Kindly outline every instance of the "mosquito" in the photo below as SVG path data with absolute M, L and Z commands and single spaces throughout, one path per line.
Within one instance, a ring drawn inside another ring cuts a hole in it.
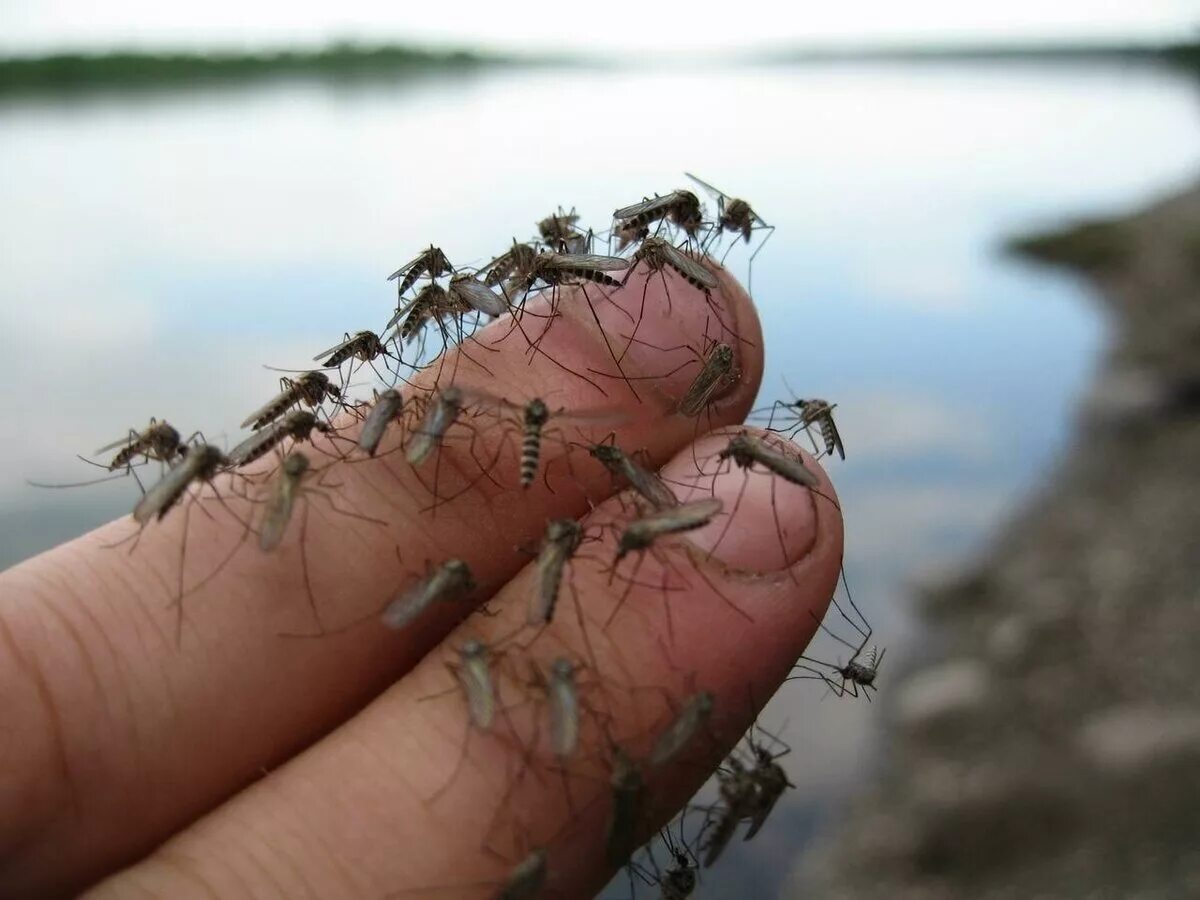
M 662 766 L 675 758 L 678 754 L 707 723 L 714 708 L 714 697 L 709 691 L 700 691 L 687 699 L 677 716 L 659 736 L 649 757 L 649 761 L 652 766 Z
M 228 460 L 220 450 L 210 444 L 199 444 L 190 448 L 184 458 L 167 471 L 165 475 L 143 495 L 134 508 L 132 516 L 139 526 L 139 530 L 117 544 L 133 539 L 130 552 L 137 546 L 142 530 L 152 519 L 160 521 L 182 500 L 191 485 L 211 484 L 217 475 L 228 468 Z M 176 625 L 176 643 L 181 642 L 186 557 L 188 526 L 193 503 L 184 506 L 183 535 L 180 547 L 178 582 L 178 589 L 174 603 L 178 605 Z M 217 493 L 216 497 L 234 519 L 244 526 L 245 522 L 232 512 Z M 232 557 L 231 553 L 201 584 L 209 580 Z M 240 545 L 240 540 L 234 548 L 235 553 Z
M 697 260 L 662 237 L 646 237 L 632 257 L 629 272 L 626 276 L 626 282 L 639 263 L 644 263 L 650 272 L 660 273 L 666 268 L 673 269 L 690 284 L 706 293 L 718 287 L 718 278 Z
M 408 344 L 420 335 L 425 324 L 436 323 L 443 347 L 434 355 L 434 360 L 444 362 L 444 352 L 453 342 L 458 344 L 460 354 L 491 375 L 488 368 L 466 352 L 464 345 L 467 336 L 466 317 L 474 312 L 479 312 L 478 306 L 486 307 L 489 315 L 506 311 L 505 301 L 468 276 L 455 277 L 448 290 L 433 282 L 422 288 L 410 302 L 399 307 L 388 323 L 387 328 L 400 323 L 389 339 L 398 337 L 401 343 Z M 453 334 L 446 322 L 448 318 L 454 323 Z M 424 351 L 424 340 L 422 340 L 418 359 Z
M 592 234 L 590 230 L 585 233 L 578 227 L 579 217 L 573 207 L 568 214 L 559 207 L 557 212 L 543 219 L 537 223 L 538 232 L 543 242 L 552 249 L 561 253 L 589 253 L 592 241 Z
M 640 264 L 644 264 L 648 273 L 643 285 L 639 314 L 633 330 L 621 355 L 622 360 L 633 343 L 644 315 L 649 284 L 653 275 L 658 274 L 666 296 L 669 313 L 671 309 L 671 297 L 664 270 L 669 268 L 675 271 L 688 283 L 703 292 L 710 307 L 725 327 L 719 311 L 712 298 L 711 291 L 717 288 L 719 283 L 717 277 L 697 260 L 661 237 L 651 236 L 645 238 L 631 258 L 631 264 L 621 284 L 626 284 Z
M 519 459 L 519 482 L 522 488 L 529 488 L 537 478 L 543 455 L 544 439 L 548 432 L 547 425 L 553 420 L 564 420 L 584 424 L 615 424 L 625 419 L 624 415 L 614 410 L 599 409 L 590 411 L 570 412 L 562 408 L 552 411 L 543 399 L 535 397 L 522 405 L 479 391 L 478 395 L 482 401 L 509 412 L 520 418 L 521 444 Z M 547 466 L 543 472 L 543 479 L 549 489 L 549 472 Z M 565 459 L 570 467 L 569 454 Z
M 508 304 L 504 297 L 498 295 L 475 276 L 468 273 L 462 273 L 451 277 L 447 291 L 450 298 L 458 308 L 467 308 L 491 317 L 499 317 L 508 311 Z
M 795 787 L 788 778 L 786 773 L 777 761 L 791 751 L 785 744 L 783 751 L 773 755 L 768 748 L 754 740 L 753 732 L 758 726 L 754 725 L 747 738 L 754 756 L 754 767 L 749 774 L 757 786 L 753 799 L 749 805 L 748 815 L 750 824 L 743 837 L 743 841 L 749 841 L 755 836 L 765 823 L 779 800 L 787 789 Z M 776 743 L 783 744 L 777 738 L 771 737 Z
M 342 392 L 333 385 L 325 374 L 319 371 L 308 371 L 295 378 L 282 377 L 279 381 L 281 391 L 273 399 L 250 415 L 241 423 L 241 427 L 251 427 L 256 430 L 264 427 L 284 414 L 290 407 L 303 403 L 313 408 L 320 406 L 327 398 L 337 400 L 342 398 Z
M 654 546 L 658 538 L 694 530 L 710 523 L 723 509 L 723 502 L 717 498 L 708 498 L 677 505 L 668 509 L 651 512 L 626 524 L 619 536 L 616 557 L 610 569 L 610 583 L 621 561 L 630 552 L 647 549 L 663 567 L 663 580 L 664 602 L 668 573 L 673 572 L 686 583 L 687 578 L 669 559 L 655 551 Z M 644 554 L 637 562 L 627 581 L 628 586 L 611 609 L 603 627 L 608 630 L 637 582 L 637 575 L 645 559 Z M 720 590 L 704 573 L 698 565 L 693 570 L 719 598 L 739 615 L 753 622 L 751 617 L 725 596 Z M 671 616 L 671 603 L 665 604 L 668 634 L 673 636 L 673 622 Z
M 792 676 L 800 679 L 809 678 L 814 676 L 819 677 L 840 697 L 848 693 L 855 698 L 859 698 L 859 688 L 862 687 L 862 695 L 870 702 L 869 691 L 876 690 L 875 682 L 886 648 L 880 652 L 875 645 L 864 652 L 860 649 L 845 665 L 841 666 L 821 661 L 805 656 L 800 657 L 808 662 L 826 667 L 841 677 L 840 685 L 834 684 L 833 680 L 825 673 L 808 665 L 798 664 L 797 667 L 814 674 L 810 676 Z
M 723 502 L 718 498 L 708 498 L 681 504 L 666 510 L 656 511 L 628 523 L 620 535 L 616 558 L 618 562 L 631 551 L 646 549 L 662 536 L 686 532 L 708 525 L 723 509 Z
M 466 405 L 467 399 L 462 389 L 452 385 L 439 391 L 431 400 L 426 410 L 425 415 L 409 441 L 406 452 L 407 461 L 415 467 L 421 465 L 435 448 L 439 447 L 448 430 L 459 417 Z
M 400 391 L 394 388 L 390 388 L 377 395 L 359 435 L 358 446 L 373 458 L 388 427 L 402 417 L 404 405 L 403 397 Z
M 761 439 L 743 431 L 731 437 L 728 444 L 716 454 L 721 462 L 730 460 L 732 464 L 743 470 L 745 474 L 731 513 L 721 533 L 712 547 L 710 554 L 719 547 L 731 525 L 749 484 L 749 474 L 756 464 L 792 484 L 818 492 L 819 481 L 816 475 L 804 466 L 800 458 L 790 456 L 771 446 Z M 775 496 L 776 486 L 772 479 L 771 486 L 771 507 L 782 557 L 787 566 L 789 553 L 785 536 L 779 519 Z M 794 580 L 796 576 L 789 565 L 788 569 Z M 719 471 L 713 475 L 714 482 Z
M 611 866 L 623 866 L 628 862 L 637 846 L 637 832 L 641 822 L 646 792 L 645 781 L 635 761 L 620 746 L 613 746 L 613 765 L 610 780 L 612 792 L 612 810 L 606 830 L 606 858 Z
M 425 286 L 408 302 L 399 306 L 384 328 L 389 329 L 400 323 L 397 332 L 399 339 L 404 343 L 409 343 L 417 336 L 425 324 L 460 311 L 469 311 L 469 307 L 465 307 L 452 299 L 445 289 L 434 281 Z
M 453 783 L 466 759 L 472 732 L 477 730 L 484 733 L 490 732 L 495 722 L 499 706 L 497 692 L 492 674 L 492 651 L 482 642 L 476 639 L 470 639 L 463 644 L 459 650 L 457 663 L 445 663 L 447 668 L 455 678 L 457 686 L 467 703 L 468 718 L 466 732 L 459 757 L 449 779 L 429 797 L 429 802 L 435 802 Z M 441 695 L 435 694 L 425 700 Z
M 279 445 L 283 440 L 290 438 L 295 442 L 309 440 L 314 430 L 327 435 L 334 431 L 333 427 L 321 420 L 310 410 L 295 409 L 257 431 L 233 449 L 228 455 L 228 463 L 232 466 L 243 466 L 260 458 Z
M 378 336 L 371 330 L 363 330 L 351 335 L 347 332 L 343 341 L 313 357 L 314 362 L 324 360 L 322 365 L 327 368 L 336 368 L 348 359 L 355 358 L 363 362 L 369 362 L 388 352 Z
M 431 280 L 454 271 L 443 250 L 432 245 L 428 249 L 423 251 L 415 258 L 395 271 L 388 277 L 388 281 L 399 280 L 398 295 L 402 295 L 415 284 L 422 275 L 427 275 Z
M 666 195 L 645 199 L 641 202 L 616 210 L 613 215 L 616 225 L 613 232 L 619 237 L 619 248 L 623 248 L 634 240 L 646 238 L 649 234 L 649 226 L 653 223 L 668 220 L 682 229 L 693 240 L 703 223 L 703 214 L 699 199 L 694 193 L 686 190 L 678 190 Z
M 420 581 L 406 589 L 388 604 L 381 617 L 384 624 L 392 630 L 400 630 L 416 619 L 435 602 L 446 601 L 460 601 L 475 590 L 476 586 L 468 565 L 460 559 L 449 559 Z
M 228 465 L 228 461 L 223 453 L 213 445 L 201 444 L 189 450 L 185 457 L 173 467 L 139 500 L 133 511 L 133 518 L 143 527 L 153 518 L 160 520 L 173 508 L 193 483 L 210 482 L 216 474 Z
M 706 355 L 702 368 L 678 403 L 677 410 L 680 414 L 690 418 L 698 417 L 715 397 L 737 382 L 740 375 L 734 365 L 734 350 L 729 344 L 717 342 L 710 349 Z
M 507 251 L 494 259 L 483 268 L 484 276 L 483 283 L 489 287 L 500 285 L 507 280 L 513 279 L 522 280 L 532 271 L 539 249 L 532 244 L 518 242 L 514 239 L 512 247 Z
M 333 498 L 322 491 L 319 487 L 337 487 L 335 485 L 305 484 L 313 473 L 309 458 L 301 451 L 294 451 L 285 457 L 269 483 L 259 534 L 259 547 L 264 552 L 272 552 L 279 547 L 292 520 L 297 503 L 304 500 L 305 504 L 301 517 L 299 547 L 303 579 L 313 617 L 321 634 L 325 633 L 310 580 L 306 544 L 308 509 L 307 500 L 309 496 L 321 498 L 337 513 L 379 525 L 387 523 L 339 507 Z
M 535 566 L 537 576 L 527 615 L 527 624 L 536 627 L 544 626 L 552 620 L 557 603 L 566 567 L 583 541 L 584 529 L 580 523 L 572 519 L 558 519 L 548 523 Z
M 131 429 L 126 437 L 109 443 L 95 451 L 97 455 L 119 447 L 123 448 L 112 459 L 107 468 L 111 471 L 129 467 L 136 456 L 142 456 L 149 460 L 156 460 L 169 464 L 186 455 L 187 446 L 176 429 L 164 420 L 160 422 L 152 417 L 147 428 L 140 433 Z
M 798 431 L 803 430 L 811 435 L 810 429 L 816 424 L 825 448 L 825 455 L 831 455 L 836 451 L 841 460 L 845 460 L 845 452 L 841 437 L 833 416 L 833 411 L 837 406 L 822 399 L 815 398 L 795 400 L 791 402 L 775 401 L 772 408 L 772 416 L 780 406 L 796 415 L 795 421 L 786 426 L 793 437 Z M 814 453 L 818 449 L 814 441 Z
M 405 451 L 407 461 L 415 468 L 421 466 L 435 450 L 443 447 L 449 429 L 460 419 L 470 400 L 480 397 L 489 402 L 494 399 L 478 391 L 465 389 L 454 384 L 435 393 L 427 402 L 423 417 L 409 438 Z M 492 460 L 481 460 L 477 454 L 476 444 L 478 434 L 473 428 L 469 451 L 480 470 L 480 475 L 456 493 L 444 498 L 438 493 L 441 459 L 439 451 L 434 470 L 432 493 L 435 502 L 428 509 L 434 509 L 442 503 L 450 501 L 473 487 L 480 478 L 487 477 L 499 485 L 489 472 L 498 459 L 502 448 L 498 448 Z
M 755 258 L 775 231 L 775 227 L 768 224 L 756 213 L 747 201 L 731 197 L 710 184 L 689 173 L 684 174 L 716 199 L 718 216 L 715 238 L 726 231 L 741 235 L 745 243 L 749 245 L 754 231 L 765 231 L 766 234 L 750 256 L 749 263 L 751 269 Z
M 509 296 L 521 294 L 521 301 L 517 305 L 523 308 L 525 299 L 539 280 L 551 289 L 550 309 L 547 323 L 538 337 L 532 341 L 524 334 L 533 352 L 539 351 L 541 342 L 549 331 L 558 312 L 559 297 L 558 288 L 577 284 L 615 364 L 620 372 L 619 360 L 600 321 L 586 286 L 587 281 L 609 288 L 621 287 L 621 282 L 606 273 L 625 270 L 630 266 L 630 261 L 621 257 L 590 254 L 566 254 L 542 250 L 532 260 L 528 269 L 506 283 L 506 292 L 512 292 Z M 634 390 L 622 373 L 620 377 Z M 617 306 L 624 315 L 629 316 L 621 307 Z M 587 380 L 586 376 L 571 372 Z M 514 324 L 520 327 L 515 317 Z M 589 380 L 598 389 L 603 390 Z
M 815 488 L 819 486 L 819 481 L 816 475 L 804 465 L 801 459 L 789 456 L 772 447 L 760 438 L 748 433 L 740 433 L 730 438 L 728 445 L 718 453 L 719 460 L 731 459 L 734 464 L 743 469 L 749 469 L 757 463 L 772 473 L 796 485 L 808 488 Z
M 374 365 L 374 361 L 380 357 L 395 358 L 399 363 L 399 358 L 392 355 L 378 335 L 370 330 L 362 330 L 351 335 L 348 331 L 344 335 L 344 341 L 314 356 L 313 361 L 321 362 L 324 368 L 339 368 L 345 361 L 354 359 L 371 366 L 377 376 L 382 380 L 386 380 Z M 352 365 L 349 377 L 353 376 L 354 369 Z
M 627 481 L 632 488 L 657 511 L 667 510 L 679 505 L 679 501 L 661 478 L 638 465 L 633 459 L 614 443 L 602 443 L 588 446 L 589 454 L 603 464 L 613 477 Z
M 57 489 L 89 486 L 132 475 L 144 495 L 145 489 L 134 468 L 144 464 L 134 461 L 140 455 L 146 462 L 157 460 L 169 466 L 184 458 L 193 442 L 204 437 L 198 432 L 194 433 L 186 442 L 181 439 L 177 430 L 165 421 L 159 421 L 152 417 L 148 427 L 140 433 L 130 428 L 126 438 L 107 444 L 94 452 L 100 454 L 118 447 L 122 448 L 107 465 L 95 462 L 82 456 L 77 456 L 81 461 L 110 472 L 124 468 L 123 473 L 86 481 L 61 484 L 52 484 L 33 481 L 27 481 L 32 486 L 42 488 Z
M 635 874 L 644 882 L 659 888 L 658 900 L 689 900 L 695 891 L 698 882 L 695 862 L 682 838 L 682 820 L 680 842 L 676 843 L 671 834 L 669 826 L 661 829 L 659 835 L 662 842 L 672 859 L 673 863 L 664 874 L 660 868 L 651 848 L 648 844 L 644 851 L 654 870 L 652 875 L 646 873 L 645 866 L 631 862 L 631 872 Z
M 701 849 L 704 854 L 704 866 L 708 868 L 715 864 L 735 833 L 738 826 L 753 810 L 758 788 L 752 773 L 735 757 L 731 756 L 726 761 L 725 767 L 717 772 L 722 805 L 710 834 L 706 824 Z

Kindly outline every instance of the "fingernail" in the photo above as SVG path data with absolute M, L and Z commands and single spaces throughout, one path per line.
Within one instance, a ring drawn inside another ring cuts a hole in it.
M 820 477 L 821 486 L 814 491 L 788 481 L 756 465 L 745 471 L 719 455 L 736 431 L 716 432 L 705 436 L 671 460 L 659 473 L 683 502 L 715 496 L 723 501 L 724 509 L 710 524 L 686 534 L 687 541 L 733 570 L 762 574 L 786 570 L 803 560 L 813 548 L 817 535 L 816 502 L 829 502 L 816 492 L 833 494 L 823 473 L 796 445 L 777 436 L 749 429 L 776 449 L 803 462 Z
M 641 379 L 633 382 L 634 387 L 649 386 L 675 403 L 684 396 L 703 367 L 705 355 L 715 343 L 724 343 L 733 348 L 735 377 L 724 382 L 712 396 L 714 400 L 732 391 L 741 378 L 736 313 L 738 302 L 730 295 L 743 289 L 719 266 L 706 260 L 705 265 L 718 276 L 719 284 L 707 294 L 667 268 L 661 273 L 647 271 L 645 264 L 639 264 L 622 288 L 602 288 L 588 284 L 587 294 L 604 335 L 598 338 L 607 339 L 605 375 Z M 572 318 L 597 328 L 586 305 L 574 304 Z

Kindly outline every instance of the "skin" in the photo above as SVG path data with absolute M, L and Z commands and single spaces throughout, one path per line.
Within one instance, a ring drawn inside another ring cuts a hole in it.
M 702 687 L 716 698 L 707 736 L 661 772 L 646 768 L 646 836 L 688 798 L 743 732 L 810 640 L 834 589 L 842 553 L 842 523 L 833 501 L 740 469 L 698 479 L 697 458 L 711 471 L 729 433 L 747 415 L 761 379 L 763 340 L 751 301 L 723 270 L 713 300 L 740 341 L 719 330 L 702 295 L 670 276 L 671 316 L 656 274 L 637 337 L 621 364 L 640 401 L 620 377 L 590 376 L 606 395 L 560 368 L 617 373 L 587 304 L 567 289 L 552 327 L 532 361 L 504 319 L 490 326 L 472 358 L 448 361 L 444 378 L 523 400 L 542 395 L 553 408 L 606 409 L 614 414 L 587 439 L 615 431 L 621 447 L 641 450 L 684 501 L 715 492 L 736 515 L 690 534 L 667 554 L 688 584 L 664 595 L 660 561 L 632 553 L 612 575 L 617 523 L 631 511 L 604 468 L 577 451 L 568 470 L 560 458 L 573 430 L 544 448 L 554 490 L 517 483 L 517 439 L 499 427 L 478 433 L 477 456 L 496 459 L 497 481 L 479 479 L 465 430 L 436 455 L 439 494 L 465 493 L 430 512 L 434 459 L 412 471 L 389 432 L 376 458 L 338 466 L 336 503 L 387 526 L 340 515 L 313 498 L 305 541 L 313 588 L 325 624 L 345 630 L 318 639 L 280 636 L 314 631 L 301 574 L 298 528 L 292 527 L 274 553 L 262 554 L 230 515 L 251 519 L 259 510 L 236 498 L 186 514 L 182 507 L 145 530 L 134 553 L 108 548 L 135 528 L 126 517 L 0 574 L 0 889 L 0 896 L 56 897 L 90 888 L 89 897 L 322 897 L 438 896 L 435 886 L 486 897 L 534 844 L 549 847 L 547 897 L 587 896 L 611 876 L 603 849 L 611 736 L 641 760 L 684 699 Z M 502 707 L 495 733 L 466 736 L 465 706 L 446 665 L 469 637 L 495 643 L 523 626 L 536 573 L 519 547 L 535 545 L 549 518 L 576 517 L 601 536 L 568 569 L 580 604 L 567 600 L 528 653 L 544 666 L 560 654 L 596 665 L 616 701 L 605 734 L 596 719 L 585 722 L 568 802 L 558 778 L 512 779 L 523 755 L 516 744 L 538 733 L 536 704 L 521 701 L 498 665 Z M 436 604 L 413 625 L 392 633 L 373 616 L 402 588 L 451 555 L 465 558 L 493 615 L 462 620 L 469 604 Z M 697 372 L 705 334 L 735 344 L 740 380 L 697 420 L 671 412 Z M 606 301 L 587 290 L 619 356 L 641 302 L 644 272 Z M 175 591 L 186 519 L 188 588 L 228 561 L 184 601 L 181 637 L 177 643 Z M 823 471 L 806 457 L 828 499 L 836 496 Z M 546 320 L 525 320 L 535 337 Z

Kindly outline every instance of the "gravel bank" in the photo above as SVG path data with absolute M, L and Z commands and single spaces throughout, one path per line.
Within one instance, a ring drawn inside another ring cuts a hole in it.
M 1087 277 L 1113 320 L 1115 343 L 1077 423 L 1073 451 L 977 568 L 921 598 L 924 612 L 940 656 L 902 682 L 880 685 L 888 767 L 851 810 L 835 837 L 804 860 L 792 895 L 805 898 L 1200 897 L 1200 488 L 1200 185 L 1127 218 L 1081 224 L 1061 232 L 1013 242 L 1013 250 L 1048 264 L 1072 267 Z

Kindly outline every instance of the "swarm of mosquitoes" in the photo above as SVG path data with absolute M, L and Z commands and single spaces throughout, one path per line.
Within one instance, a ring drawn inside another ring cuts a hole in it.
M 719 282 L 706 261 L 752 243 L 749 266 L 775 230 L 747 204 L 688 174 L 717 207 L 710 220 L 696 192 L 678 190 L 617 209 L 607 232 L 584 230 L 575 211 L 558 210 L 537 223 L 537 238 L 517 242 L 482 267 L 455 267 L 441 248 L 431 245 L 390 275 L 399 299 L 381 334 L 361 330 L 313 357 L 320 367 L 281 376 L 278 393 L 241 422 L 253 433 L 228 452 L 158 419 L 95 452 L 113 451 L 106 478 L 133 476 L 142 494 L 133 509 L 133 547 L 145 527 L 179 510 L 185 518 L 201 499 L 224 503 L 218 484 L 254 505 L 249 522 L 232 512 L 262 554 L 278 549 L 307 497 L 321 497 L 338 514 L 387 525 L 336 504 L 328 476 L 339 465 L 397 454 L 415 472 L 434 470 L 428 515 L 488 478 L 501 453 L 480 459 L 476 437 L 498 425 L 519 444 L 516 478 L 524 489 L 548 477 L 542 449 L 554 430 L 607 422 L 593 411 L 554 409 L 541 397 L 522 404 L 455 381 L 459 359 L 471 360 L 487 372 L 476 332 L 498 319 L 503 336 L 521 335 L 530 356 L 542 355 L 565 373 L 599 387 L 597 372 L 576 372 L 551 356 L 543 341 L 563 302 L 582 302 L 592 310 L 639 269 L 661 280 L 669 304 L 668 272 L 709 297 Z M 714 772 L 717 802 L 689 804 L 649 842 L 639 847 L 652 812 L 644 773 L 670 765 L 695 741 L 712 737 L 707 727 L 716 702 L 711 691 L 693 690 L 683 702 L 664 697 L 666 711 L 646 753 L 638 756 L 608 733 L 612 716 L 595 697 L 610 690 L 588 643 L 588 659 L 535 660 L 527 650 L 556 615 L 570 566 L 595 537 L 573 518 L 548 521 L 536 555 L 534 585 L 521 629 L 490 645 L 468 639 L 446 665 L 465 708 L 466 734 L 499 732 L 509 718 L 500 683 L 516 683 L 534 698 L 549 746 L 545 769 L 566 775 L 583 752 L 585 728 L 598 731 L 608 803 L 605 855 L 611 865 L 626 868 L 631 892 L 647 885 L 662 900 L 685 900 L 697 890 L 701 869 L 714 866 L 743 824 L 746 842 L 758 833 L 791 783 L 779 761 L 791 748 L 756 723 Z M 624 520 L 611 524 L 617 552 L 607 565 L 611 577 L 626 556 L 651 554 L 686 582 L 686 575 L 671 559 L 687 548 L 680 536 L 732 513 L 715 496 L 681 500 L 670 483 L 644 466 L 638 448 L 620 448 L 611 434 L 601 441 L 556 439 L 568 464 L 576 450 L 605 468 L 615 483 L 627 487 Z M 869 645 L 873 631 L 846 590 L 847 606 L 835 597 L 831 607 L 855 632 L 849 641 L 823 622 L 819 628 L 851 651 L 845 664 L 801 656 L 790 679 L 820 679 L 836 696 L 870 697 L 884 653 Z M 432 607 L 469 600 L 477 585 L 466 561 L 446 558 L 392 594 L 372 617 L 389 630 L 407 629 Z M 502 854 L 509 874 L 494 883 L 412 888 L 394 896 L 466 890 L 502 900 L 553 896 L 552 841 Z M 816 398 L 778 401 L 754 414 L 769 432 L 810 439 L 815 457 L 846 456 L 834 417 L 835 405 Z M 670 414 L 698 419 L 736 378 L 734 336 L 719 321 L 720 334 L 693 351 L 698 372 Z M 759 472 L 816 491 L 820 482 L 797 455 L 745 431 L 731 435 L 713 464 Z M 453 494 L 441 493 L 436 474 L 442 450 L 464 437 L 481 473 Z M 636 385 L 621 371 L 622 352 L 635 342 L 639 315 L 628 335 L 604 335 L 618 377 L 636 397 Z M 364 400 L 350 399 L 351 378 L 367 365 L 387 387 Z M 534 768 L 536 748 L 525 746 L 505 799 Z M 158 481 L 146 489 L 136 470 L 154 462 L 164 469 Z M 300 538 L 309 603 L 321 635 L 326 635 L 309 582 Z M 176 603 L 200 585 L 183 590 L 182 552 Z M 429 369 L 436 376 L 419 386 L 411 379 Z M 271 453 L 276 464 L 250 466 Z M 577 596 L 575 613 L 588 641 Z M 390 434 L 396 447 L 380 452 Z M 637 585 L 637 568 L 623 580 Z

